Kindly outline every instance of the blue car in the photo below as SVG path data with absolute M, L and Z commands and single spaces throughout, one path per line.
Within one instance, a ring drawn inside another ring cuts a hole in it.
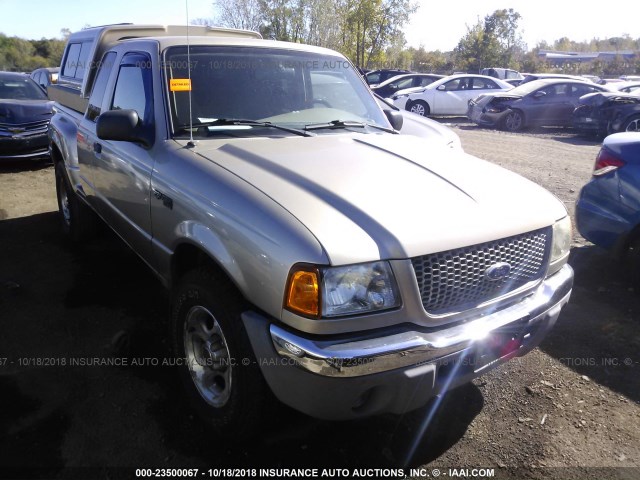
M 578 230 L 582 236 L 593 243 L 618 255 L 622 255 L 630 251 L 632 255 L 631 261 L 640 265 L 640 132 L 627 132 L 610 135 L 605 139 L 597 157 L 591 181 L 583 187 L 576 205 L 576 221 Z

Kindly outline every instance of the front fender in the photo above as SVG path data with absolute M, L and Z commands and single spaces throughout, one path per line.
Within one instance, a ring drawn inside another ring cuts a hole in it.
M 78 128 L 76 123 L 70 118 L 69 114 L 56 107 L 55 112 L 51 119 L 48 132 L 50 141 L 50 146 L 58 149 L 68 169 L 78 169 L 77 140 Z
M 217 263 L 219 267 L 223 269 L 240 291 L 246 291 L 248 284 L 238 264 L 231 255 L 226 246 L 212 230 L 206 226 L 194 221 L 184 221 L 176 227 L 177 242 L 173 249 L 174 252 L 178 250 L 180 246 L 186 243 L 197 248 Z

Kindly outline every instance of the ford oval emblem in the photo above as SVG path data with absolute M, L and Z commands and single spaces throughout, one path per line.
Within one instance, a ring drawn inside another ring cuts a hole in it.
M 511 264 L 504 262 L 500 262 L 502 263 L 497 263 L 493 265 L 486 269 L 485 275 L 489 280 L 493 281 L 497 281 L 502 279 L 506 277 L 510 273 L 511 269 Z

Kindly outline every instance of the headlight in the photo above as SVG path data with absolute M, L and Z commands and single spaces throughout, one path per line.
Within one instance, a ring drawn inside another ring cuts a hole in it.
M 568 260 L 570 250 L 572 237 L 572 226 L 570 217 L 567 216 L 553 224 L 553 234 L 551 256 L 548 275 L 551 275 L 557 272 Z
M 296 313 L 316 318 L 325 317 L 334 317 L 374 312 L 400 307 L 400 298 L 396 282 L 389 264 L 385 261 L 372 263 L 337 267 L 322 267 L 296 266 L 290 274 L 284 307 Z

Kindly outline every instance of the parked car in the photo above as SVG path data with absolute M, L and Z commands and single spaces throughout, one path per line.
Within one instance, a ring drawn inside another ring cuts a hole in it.
M 462 150 L 462 145 L 459 136 L 450 128 L 442 124 L 435 120 L 412 113 L 398 108 L 392 102 L 377 95 L 375 95 L 378 102 L 383 110 L 391 109 L 399 112 L 403 118 L 403 123 L 401 129 L 399 130 L 401 135 L 412 135 L 432 140 L 448 147 Z
M 379 84 L 370 86 L 372 91 L 384 98 L 390 97 L 398 91 L 418 87 L 424 87 L 444 77 L 443 75 L 431 74 L 425 74 L 413 73 L 411 74 L 404 74 L 393 77 Z
M 547 79 L 522 84 L 507 92 L 499 92 L 483 95 L 475 98 L 469 103 L 467 115 L 471 121 L 481 126 L 499 128 L 511 131 L 518 131 L 529 126 L 571 126 L 573 112 L 578 104 L 580 97 L 589 93 L 607 91 L 606 87 L 597 85 L 583 81 L 556 79 Z
M 480 74 L 508 81 L 509 80 L 521 81 L 524 79 L 523 75 L 519 72 L 511 69 L 503 68 L 485 68 L 480 71 Z
M 408 70 L 398 69 L 381 69 L 377 70 L 373 70 L 368 72 L 364 75 L 365 80 L 368 85 L 376 85 L 396 76 L 405 74 L 413 72 Z
M 630 253 L 632 269 L 636 280 L 640 279 L 640 214 L 640 132 L 626 132 L 611 135 L 605 138 L 602 146 L 597 156 L 591 180 L 582 188 L 575 208 L 577 229 L 584 238 L 618 256 Z
M 48 158 L 48 125 L 53 112 L 53 102 L 49 101 L 42 89 L 28 76 L 20 73 L 0 72 L 0 159 L 12 158 Z
M 600 77 L 595 75 L 583 74 L 584 75 L 580 75 L 580 77 L 587 80 L 597 84 L 605 84 L 605 81 Z
M 547 79 L 567 79 L 592 83 L 591 80 L 585 77 L 581 76 L 565 74 L 543 73 L 537 74 L 525 74 L 524 78 L 520 84 L 525 84 L 536 80 Z
M 613 90 L 623 93 L 629 93 L 640 94 L 640 81 L 624 81 L 612 83 L 609 87 Z
M 395 105 L 401 108 L 423 116 L 432 115 L 466 115 L 469 100 L 483 93 L 513 89 L 511 85 L 501 80 L 486 76 L 467 74 L 447 76 L 432 83 L 423 89 L 406 91 L 401 90 L 391 97 Z
M 31 78 L 46 91 L 48 86 L 52 84 L 57 83 L 60 69 L 59 67 L 54 67 L 52 68 L 40 68 L 33 71 L 30 75 Z
M 513 87 L 519 86 L 522 82 L 522 79 L 505 79 L 504 81 L 509 84 Z
M 579 104 L 573 112 L 573 127 L 583 133 L 604 136 L 617 132 L 632 131 L 640 131 L 640 95 L 610 92 L 601 92 L 585 95 L 579 99 Z

